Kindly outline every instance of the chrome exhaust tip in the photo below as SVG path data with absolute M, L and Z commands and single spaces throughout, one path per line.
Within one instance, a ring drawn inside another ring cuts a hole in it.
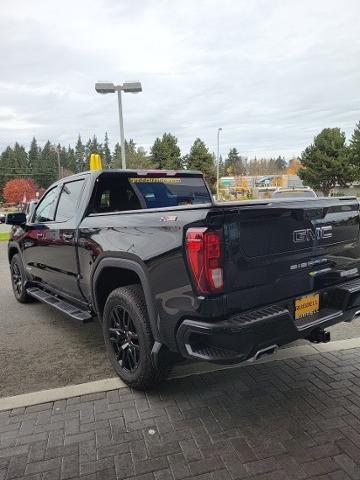
M 262 357 L 267 355 L 271 355 L 275 353 L 279 348 L 279 346 L 275 344 L 268 347 L 258 350 L 253 357 L 247 361 L 254 362 Z

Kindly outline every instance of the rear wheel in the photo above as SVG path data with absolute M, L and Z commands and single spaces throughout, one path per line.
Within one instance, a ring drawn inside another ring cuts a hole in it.
M 158 368 L 154 367 L 151 357 L 151 351 L 154 341 L 152 335 L 143 293 L 140 285 L 117 288 L 109 295 L 104 309 L 103 320 L 103 331 L 106 348 L 113 367 L 121 379 L 128 385 L 136 389 L 142 390 L 149 389 L 155 386 L 166 377 L 171 369 L 171 365 L 164 365 Z
M 27 303 L 33 300 L 27 293 L 25 288 L 26 278 L 22 260 L 19 254 L 15 254 L 12 258 L 10 263 L 11 279 L 13 289 L 16 300 L 22 303 Z

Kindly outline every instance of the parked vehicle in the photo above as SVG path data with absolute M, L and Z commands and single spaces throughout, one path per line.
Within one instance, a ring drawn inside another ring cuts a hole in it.
M 316 342 L 329 341 L 329 335 L 325 328 L 343 321 L 351 321 L 360 308 L 359 247 L 359 205 L 356 198 L 286 198 L 216 204 L 201 174 L 194 172 L 112 170 L 83 173 L 59 180 L 47 190 L 29 221 L 24 213 L 8 215 L 7 222 L 13 225 L 8 251 L 13 289 L 16 299 L 22 303 L 36 298 L 80 321 L 87 321 L 97 316 L 102 325 L 106 349 L 115 371 L 130 386 L 140 389 L 150 388 L 167 375 L 173 362 L 180 358 L 194 359 L 222 363 L 235 363 L 274 352 L 277 347 L 301 338 Z
M 300 198 L 298 197 L 305 198 L 316 198 L 317 196 L 315 192 L 315 191 L 308 187 L 284 188 L 280 187 L 275 190 L 272 194 L 272 198 Z
M 1 212 L 0 213 L 0 223 L 5 223 L 6 219 L 6 214 Z

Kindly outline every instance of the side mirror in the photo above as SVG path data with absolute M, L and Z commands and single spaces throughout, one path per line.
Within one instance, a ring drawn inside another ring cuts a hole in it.
M 18 212 L 20 213 L 11 213 L 7 214 L 6 219 L 6 224 L 13 225 L 22 225 L 26 224 L 26 214 L 22 212 Z

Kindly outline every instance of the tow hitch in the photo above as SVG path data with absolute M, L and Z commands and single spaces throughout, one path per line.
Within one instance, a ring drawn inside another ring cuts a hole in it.
M 318 328 L 313 330 L 307 338 L 310 342 L 315 343 L 327 343 L 329 342 L 331 338 L 330 336 L 330 332 L 323 329 Z

